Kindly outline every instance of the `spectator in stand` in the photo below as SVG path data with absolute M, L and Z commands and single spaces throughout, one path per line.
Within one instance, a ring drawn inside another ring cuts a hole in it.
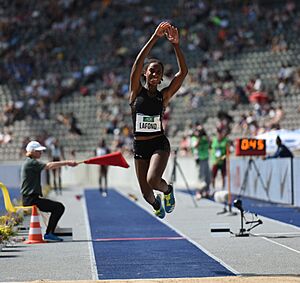
M 26 136 L 28 137 L 26 137 L 23 139 L 20 151 L 19 156 L 22 157 L 26 154 L 26 147 L 27 145 L 30 141 L 30 137 Z
M 189 152 L 190 146 L 190 136 L 184 135 L 181 140 L 179 146 L 179 155 L 182 156 L 186 156 L 188 155 L 190 151 Z
M 113 61 L 116 66 L 110 76 L 109 83 L 103 82 L 105 86 L 122 95 L 127 92 L 126 75 L 117 73 L 131 64 L 137 42 L 144 41 L 144 33 L 161 13 L 156 10 L 159 5 L 151 5 L 144 7 L 141 0 L 116 1 L 107 0 L 101 1 L 46 0 L 36 3 L 29 14 L 24 5 L 20 5 L 15 0 L 6 6 L 0 19 L 5 35 L 1 42 L 1 47 L 3 63 L 0 67 L 0 82 L 8 85 L 14 97 L 19 91 L 15 88 L 20 86 L 24 91 L 28 90 L 28 95 L 24 102 L 32 103 L 30 109 L 26 108 L 26 115 L 15 114 L 21 109 L 11 109 L 13 113 L 6 113 L 8 126 L 18 119 L 25 119 L 27 114 L 36 119 L 51 119 L 50 104 L 44 100 L 57 101 L 64 96 L 84 85 L 83 93 L 85 96 L 87 88 L 92 91 L 95 85 L 85 86 L 84 80 L 94 82 L 102 68 L 109 65 L 113 54 L 121 55 Z M 216 88 L 223 98 L 228 94 L 231 98 L 231 86 L 221 87 L 219 77 L 213 75 L 213 69 L 218 69 L 218 61 L 228 54 L 242 54 L 243 48 L 249 48 L 248 56 L 239 58 L 239 64 L 249 65 L 251 71 L 259 69 L 255 62 L 256 55 L 251 56 L 252 51 L 261 55 L 260 50 L 266 48 L 267 43 L 270 47 L 272 41 L 278 52 L 282 51 L 279 43 L 289 40 L 287 31 L 297 34 L 300 29 L 300 21 L 297 15 L 299 8 L 294 0 L 278 1 L 266 6 L 260 1 L 248 2 L 237 6 L 234 0 L 222 1 L 217 4 L 212 1 L 200 0 L 202 1 L 180 1 L 172 6 L 172 17 L 184 20 L 185 25 L 182 29 L 182 42 L 187 50 L 193 50 L 193 55 L 197 59 L 196 49 L 199 49 L 203 64 L 198 67 L 199 83 L 196 87 L 186 83 L 190 88 L 181 95 L 190 94 L 184 98 L 191 102 L 191 109 L 197 109 L 202 101 L 198 96 L 213 95 Z M 291 71 L 283 68 L 280 72 L 277 91 L 284 96 L 293 92 L 295 88 L 300 88 L 300 73 L 294 72 L 293 84 L 285 79 Z M 142 13 L 135 13 L 135 18 L 128 17 L 119 25 L 111 25 L 109 30 L 103 30 L 101 37 L 97 37 L 97 26 L 107 19 L 115 20 L 115 14 L 126 12 L 132 2 L 130 9 L 137 9 Z M 270 75 L 269 55 L 263 57 L 266 68 L 264 78 Z M 282 56 L 293 58 L 295 50 L 286 45 L 288 53 L 278 54 L 278 58 Z M 89 44 L 82 57 L 76 49 L 82 49 L 82 44 L 86 40 Z M 232 98 L 235 102 L 235 107 L 239 107 L 239 96 L 235 93 Z M 242 82 L 250 73 L 243 69 L 240 77 Z M 251 87 L 251 94 L 257 84 L 255 78 Z M 111 48 L 98 50 L 98 44 Z M 261 105 L 256 104 L 258 113 L 262 112 Z M 190 65 L 193 69 L 197 60 L 193 60 Z M 233 81 L 238 77 L 236 70 Z M 101 58 L 101 62 L 91 58 Z M 297 61 L 291 61 L 292 65 L 296 65 Z M 104 71 L 103 77 L 110 72 Z M 37 85 L 42 81 L 42 88 Z M 169 48 L 166 44 L 161 48 Z M 262 24 L 265 29 L 259 29 Z M 231 62 L 235 65 L 234 58 Z M 102 14 L 102 20 L 98 21 Z M 213 27 L 207 30 L 207 26 Z M 131 43 L 133 48 L 128 47 Z M 88 55 L 91 51 L 93 56 Z
M 89 64 L 85 66 L 83 70 L 83 74 L 85 78 L 84 79 L 84 83 L 87 84 L 93 81 L 99 74 L 99 67 L 95 64 L 94 60 L 90 60 Z
M 245 89 L 245 91 L 248 97 L 249 97 L 251 93 L 255 91 L 254 86 L 256 80 L 254 79 L 256 78 L 251 78 L 247 83 Z
M 286 51 L 288 46 L 283 34 L 278 34 L 280 35 L 275 35 L 272 39 L 271 45 L 271 49 L 274 53 L 277 52 L 281 52 Z
M 73 112 L 69 113 L 68 117 L 69 125 L 69 129 L 70 133 L 81 136 L 82 134 L 83 136 L 83 134 L 81 130 L 78 126 L 77 124 L 78 122 L 77 123 L 77 118 L 75 117 Z
M 280 124 L 280 123 L 284 117 L 285 114 L 282 106 L 280 104 L 274 111 L 274 115 L 271 119 L 267 124 L 269 128 L 275 128 L 279 126 Z
M 293 84 L 296 88 L 300 89 L 300 69 L 299 67 L 295 70 L 293 78 Z
M 75 117 L 73 112 L 71 112 L 67 114 L 60 113 L 56 116 L 56 120 L 66 126 L 71 134 L 79 135 L 83 135 L 83 134 L 81 130 L 78 126 L 76 117 Z
M 241 114 L 240 118 L 239 119 L 234 125 L 232 129 L 232 133 L 237 134 L 242 134 L 245 130 L 246 132 L 247 124 L 247 115 L 245 114 Z
M 238 85 L 235 87 L 233 99 L 234 102 L 233 109 L 235 109 L 241 104 L 248 104 L 249 102 L 248 98 L 245 91 L 241 86 Z
M 262 91 L 263 89 L 263 83 L 261 78 L 260 75 L 256 75 L 254 85 L 253 84 L 254 91 Z
M 228 135 L 230 133 L 231 129 L 231 124 L 233 121 L 233 119 L 227 112 L 223 111 L 219 111 L 217 114 L 218 119 L 216 127 L 218 132 L 219 131 L 222 132 L 224 135 Z
M 5 127 L 3 133 L 0 132 L 0 145 L 4 145 L 9 143 L 12 142 L 13 138 L 13 136 L 12 138 L 13 134 L 12 131 Z

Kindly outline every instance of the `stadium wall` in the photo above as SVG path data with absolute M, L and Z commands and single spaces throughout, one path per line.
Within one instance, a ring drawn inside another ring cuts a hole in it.
M 296 173 L 300 171 L 300 158 L 296 158 L 292 161 L 289 159 L 271 159 L 263 161 L 259 157 L 250 162 L 248 157 L 234 157 L 230 159 L 230 189 L 233 194 L 239 195 L 239 194 L 263 200 L 286 204 L 291 204 L 300 207 L 300 176 Z M 65 167 L 62 170 L 63 187 L 78 186 L 85 188 L 98 187 L 98 173 L 99 167 L 96 165 L 87 165 L 83 164 L 73 168 Z M 140 192 L 135 173 L 133 158 L 127 158 L 130 168 L 126 169 L 118 167 L 109 167 L 108 181 L 109 187 L 127 188 L 131 187 L 133 192 Z M 176 171 L 176 188 L 186 188 L 185 178 L 189 186 L 193 190 L 200 186 L 198 178 L 198 169 L 193 158 L 183 157 L 178 157 L 178 163 L 183 173 L 183 177 L 178 167 Z M 20 185 L 20 175 L 21 163 L 16 163 L 2 162 L 0 165 L 0 182 L 4 183 L 8 188 L 18 188 Z M 164 177 L 167 181 L 171 180 L 173 165 L 173 160 L 171 159 L 165 171 Z M 42 179 L 45 184 L 45 173 Z
M 90 187 L 98 187 L 98 175 L 99 166 L 95 165 L 81 165 L 74 168 L 63 168 L 62 173 L 63 184 L 66 186 L 72 186 L 76 185 Z M 108 183 L 109 187 L 130 187 L 134 190 L 138 190 L 139 192 L 139 187 L 135 173 L 134 162 L 133 158 L 125 158 L 130 166 L 128 169 L 117 167 L 110 166 L 108 174 Z M 176 186 L 179 188 L 185 187 L 184 177 L 187 180 L 189 187 L 194 188 L 199 186 L 198 175 L 198 168 L 195 163 L 194 159 L 190 158 L 178 158 L 178 163 L 182 171 L 184 176 L 180 175 L 179 168 L 176 171 Z M 173 168 L 173 160 L 171 159 L 165 171 L 164 178 L 170 182 Z
M 297 205 L 295 206 L 300 206 L 300 178 L 295 174 L 300 168 L 300 159 L 296 158 L 293 160 L 289 158 L 279 159 L 272 159 L 264 160 L 257 158 L 250 159 L 249 157 L 237 157 L 231 159 L 230 168 L 230 188 L 232 193 L 236 195 L 241 195 L 263 200 L 279 203 Z

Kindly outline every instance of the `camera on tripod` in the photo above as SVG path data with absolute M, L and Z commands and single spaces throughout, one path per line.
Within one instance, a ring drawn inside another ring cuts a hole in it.
M 237 208 L 240 212 L 240 225 L 239 233 L 235 234 L 226 227 L 219 227 L 216 229 L 211 229 L 211 233 L 218 232 L 223 232 L 221 233 L 229 232 L 228 235 L 233 234 L 237 237 L 247 237 L 250 235 L 250 231 L 259 225 L 263 224 L 262 220 L 258 218 L 256 214 L 252 213 L 256 218 L 256 220 L 250 221 L 245 220 L 244 216 L 245 212 L 240 197 L 245 190 L 248 182 L 249 175 L 249 171 L 253 168 L 256 172 L 259 179 L 266 193 L 268 198 L 269 198 L 268 190 L 262 178 L 259 170 L 253 158 L 255 156 L 266 156 L 266 142 L 264 139 L 244 138 L 236 139 L 236 147 L 235 145 L 236 152 L 236 156 L 242 156 L 244 157 L 248 156 L 249 158 L 238 197 L 233 202 L 233 207 Z M 243 227 L 246 225 L 251 224 L 251 227 L 247 229 Z M 226 208 L 224 211 L 226 212 Z
M 240 211 L 240 221 L 241 225 L 238 233 L 233 233 L 230 229 L 228 224 L 227 223 L 217 224 L 212 224 L 211 227 L 211 234 L 214 236 L 228 236 L 233 235 L 236 237 L 249 237 L 250 235 L 250 231 L 259 225 L 263 224 L 263 221 L 256 216 L 258 215 L 254 214 L 257 220 L 247 221 L 244 216 L 245 212 L 245 211 L 242 204 L 242 200 L 238 198 L 234 200 L 233 205 L 236 208 Z M 251 225 L 250 227 L 246 229 L 244 225 Z M 245 219 L 245 224 L 244 222 Z
M 258 218 L 256 219 L 258 220 L 250 221 L 245 221 L 245 224 L 255 224 L 255 225 L 247 229 L 244 228 L 244 210 L 243 208 L 241 199 L 235 199 L 233 203 L 233 206 L 239 210 L 240 210 L 241 218 L 241 225 L 239 233 L 234 236 L 241 237 L 247 237 L 251 234 L 249 232 L 256 227 L 261 224 L 263 224 L 262 220 Z M 256 214 L 255 215 L 257 218 Z

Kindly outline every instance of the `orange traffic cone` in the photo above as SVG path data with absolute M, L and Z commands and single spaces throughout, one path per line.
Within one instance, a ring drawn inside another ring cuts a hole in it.
M 46 243 L 47 242 L 43 240 L 42 235 L 41 228 L 39 220 L 39 215 L 37 209 L 38 208 L 34 205 L 32 208 L 32 213 L 31 217 L 29 234 L 28 239 L 25 243 L 28 244 Z

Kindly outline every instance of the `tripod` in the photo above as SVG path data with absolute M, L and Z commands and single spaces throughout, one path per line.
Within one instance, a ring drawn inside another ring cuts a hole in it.
M 195 207 L 199 207 L 198 206 L 193 196 L 193 194 L 190 189 L 188 183 L 180 165 L 177 160 L 177 153 L 178 149 L 174 150 L 174 158 L 172 171 L 171 176 L 171 182 L 172 184 L 176 182 L 176 169 L 178 168 L 179 171 L 181 175 L 183 180 L 184 180 L 185 185 L 188 192 L 191 196 Z
M 244 228 L 244 210 L 242 206 L 242 202 L 240 199 L 236 199 L 234 202 L 234 207 L 235 207 L 240 210 L 241 220 L 241 225 L 240 232 L 237 234 L 234 235 L 237 237 L 246 237 L 250 236 L 250 231 L 259 225 L 263 224 L 262 220 L 258 218 L 256 220 L 250 221 L 246 221 L 245 224 L 256 224 L 251 227 L 247 229 Z M 256 214 L 255 215 L 257 218 Z
M 265 190 L 268 200 L 270 200 L 268 189 L 265 185 L 260 173 L 254 160 L 253 160 L 251 156 L 248 161 L 248 164 L 245 173 L 244 177 L 240 191 L 239 196 L 241 196 L 241 193 L 246 191 L 246 187 L 248 180 L 249 174 L 249 170 L 251 170 L 251 165 L 253 165 L 253 167 L 255 170 L 260 181 L 262 185 L 264 190 Z

